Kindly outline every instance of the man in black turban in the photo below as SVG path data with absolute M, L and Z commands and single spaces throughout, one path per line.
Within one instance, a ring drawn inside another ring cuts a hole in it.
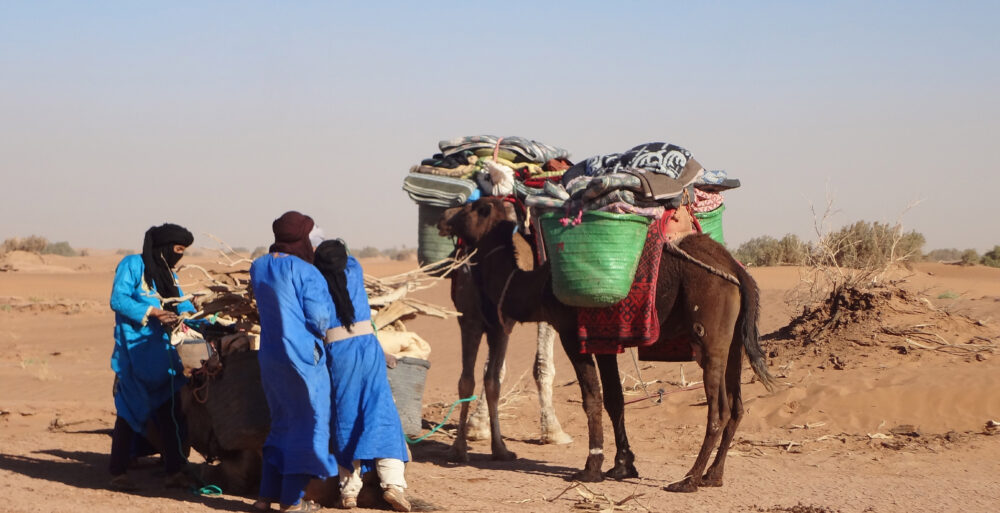
M 193 243 L 193 236 L 190 231 L 176 224 L 166 223 L 159 226 L 151 227 L 145 234 L 142 255 L 144 267 L 144 281 L 151 291 L 154 287 L 161 298 L 179 297 L 179 291 L 174 278 L 173 269 L 182 257 L 186 248 Z M 171 305 L 166 307 L 176 313 L 176 306 Z
M 186 381 L 181 374 L 183 368 L 177 352 L 169 342 L 170 331 L 178 320 L 178 314 L 195 312 L 195 307 L 188 301 L 164 303 L 163 299 L 183 296 L 172 271 L 194 238 L 189 231 L 175 224 L 165 224 L 148 229 L 145 235 L 142 254 L 125 256 L 116 269 L 109 305 L 115 313 L 115 345 L 110 364 L 115 373 L 114 396 L 117 416 L 113 431 L 109 470 L 113 477 L 111 486 L 116 489 L 129 490 L 137 486 L 126 473 L 140 439 L 149 434 L 147 428 L 152 423 L 160 435 L 160 451 L 167 474 L 166 485 L 170 487 L 187 487 L 194 482 L 185 474 L 186 458 L 182 450 L 185 424 L 177 394 Z

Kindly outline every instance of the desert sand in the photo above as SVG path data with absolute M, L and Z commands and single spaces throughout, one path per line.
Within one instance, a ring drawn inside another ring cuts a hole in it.
M 492 462 L 487 441 L 471 442 L 472 462 L 463 466 L 446 461 L 455 421 L 413 448 L 414 461 L 408 465 L 409 494 L 420 508 L 447 511 L 559 511 L 600 510 L 583 497 L 588 492 L 622 502 L 617 511 L 740 512 L 836 512 L 995 511 L 1000 504 L 1000 436 L 986 424 L 1000 416 L 1000 269 L 923 263 L 900 275 L 912 299 L 928 306 L 924 314 L 890 305 L 877 313 L 882 326 L 915 326 L 952 347 L 917 341 L 928 349 L 871 333 L 856 333 L 809 346 L 772 336 L 763 341 L 771 369 L 783 385 L 770 394 L 745 371 L 743 391 L 747 412 L 730 453 L 724 486 L 685 494 L 670 494 L 661 488 L 685 476 L 703 437 L 706 409 L 701 390 L 679 391 L 681 385 L 700 380 L 697 364 L 634 362 L 628 351 L 619 358 L 628 400 L 645 397 L 637 380 L 642 379 L 652 393 L 664 389 L 662 404 L 647 400 L 626 406 L 627 425 L 641 478 L 588 484 L 572 490 L 567 477 L 582 466 L 587 453 L 586 427 L 577 386 L 566 356 L 556 349 L 556 413 L 575 442 L 562 446 L 540 445 L 537 401 L 530 366 L 534 356 L 534 325 L 519 325 L 513 331 L 501 412 L 503 433 L 518 458 L 510 462 Z M 162 488 L 162 469 L 152 459 L 132 473 L 142 488 L 133 494 L 109 491 L 107 467 L 114 413 L 110 359 L 113 319 L 107 300 L 119 254 L 93 251 L 91 256 L 74 258 L 9 254 L 0 273 L 0 512 L 174 512 L 247 511 L 252 499 L 239 496 L 206 497 Z M 439 423 L 457 394 L 460 343 L 457 322 L 424 317 L 406 324 L 433 345 L 424 401 L 425 425 Z M 799 313 L 785 301 L 799 281 L 799 268 L 751 268 L 762 292 L 761 334 L 773 334 Z M 367 273 L 384 277 L 415 268 L 416 261 L 363 260 Z M 417 295 L 436 304 L 451 306 L 447 281 Z M 606 454 L 614 453 L 610 426 L 605 422 Z M 207 257 L 187 257 L 182 264 L 212 260 Z

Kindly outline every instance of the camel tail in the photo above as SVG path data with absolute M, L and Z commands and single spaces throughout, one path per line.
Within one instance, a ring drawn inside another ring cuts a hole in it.
M 759 344 L 759 338 L 758 323 L 760 310 L 759 301 L 759 290 L 755 281 L 752 277 L 741 265 L 737 264 L 737 275 L 740 282 L 741 307 L 736 330 L 743 343 L 744 348 L 754 373 L 769 392 L 773 391 L 776 383 L 775 378 L 769 373 L 766 363 L 764 354 Z

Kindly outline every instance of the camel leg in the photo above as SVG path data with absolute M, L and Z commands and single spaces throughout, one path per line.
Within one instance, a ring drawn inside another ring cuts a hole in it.
M 719 444 L 720 439 L 731 418 L 731 412 L 725 381 L 735 322 L 739 314 L 740 305 L 739 294 L 734 290 L 711 285 L 699 287 L 697 297 L 686 296 L 685 301 L 686 317 L 690 320 L 692 328 L 691 336 L 700 350 L 701 358 L 699 362 L 703 369 L 703 377 L 708 409 L 706 432 L 701 448 L 694 464 L 683 480 L 668 486 L 666 490 L 677 492 L 693 492 L 701 485 L 705 469 L 712 452 Z
M 500 391 L 500 376 L 504 363 L 509 338 L 502 328 L 492 328 L 486 332 L 489 352 L 486 373 L 484 377 L 484 385 L 490 418 L 492 459 L 508 461 L 516 458 L 516 454 L 508 450 L 503 441 L 499 424 L 498 404 Z
M 474 441 L 491 439 L 491 432 L 489 411 L 486 399 L 485 385 L 486 381 L 485 376 L 486 372 L 489 367 L 489 360 L 483 364 L 484 379 L 483 386 L 478 399 L 474 402 L 475 406 L 469 418 L 466 431 L 467 438 Z M 499 378 L 501 388 L 505 378 L 507 366 L 505 361 L 500 369 Z
M 726 356 L 709 353 L 706 347 L 703 358 L 704 366 L 703 378 L 708 407 L 707 423 L 705 436 L 700 450 L 694 464 L 683 480 L 665 487 L 667 491 L 676 492 L 694 492 L 701 483 L 704 471 L 713 450 L 717 445 L 730 416 L 728 407 L 724 407 L 727 403 L 723 381 L 726 363 Z
M 553 357 L 553 348 L 556 332 L 552 326 L 544 322 L 538 322 L 537 327 L 537 350 L 533 372 L 538 391 L 540 410 L 541 444 L 567 444 L 572 442 L 572 437 L 564 432 L 555 413 L 552 401 L 552 388 L 555 372 Z
M 568 332 L 560 331 L 560 338 L 565 351 L 572 364 L 580 386 L 583 406 L 588 423 L 589 453 L 583 470 L 574 474 L 571 479 L 576 481 L 587 482 L 598 482 L 604 480 L 601 471 L 603 463 L 602 395 L 598 383 L 598 378 L 593 357 L 589 355 L 581 354 L 574 327 L 573 331 Z
M 475 363 L 484 330 L 481 320 L 475 319 L 470 315 L 459 317 L 462 346 L 462 370 L 458 385 L 458 393 L 460 398 L 465 398 L 473 395 L 475 388 Z M 460 412 L 459 423 L 455 439 L 449 453 L 448 460 L 455 462 L 468 462 L 467 425 L 469 410 L 469 402 L 462 402 Z
M 709 468 L 702 481 L 702 486 L 722 486 L 725 460 L 726 456 L 739 424 L 743 417 L 744 411 L 741 395 L 742 351 L 742 345 L 739 340 L 734 339 L 730 347 L 729 360 L 726 367 L 725 378 L 730 418 L 725 427 L 715 460 Z
M 634 465 L 634 455 L 630 449 L 626 431 L 624 413 L 624 397 L 622 391 L 617 359 L 617 355 L 597 355 L 596 358 L 603 391 L 604 407 L 607 412 L 613 426 L 616 448 L 616 453 L 614 465 L 604 476 L 618 480 L 629 478 L 638 477 L 638 473 Z

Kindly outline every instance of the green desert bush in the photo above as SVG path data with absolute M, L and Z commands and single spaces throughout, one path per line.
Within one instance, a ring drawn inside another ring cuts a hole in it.
M 393 248 L 382 251 L 382 255 L 387 257 L 393 260 L 400 261 L 406 260 L 415 257 L 416 253 L 416 248 L 408 248 L 404 246 L 403 248 Z
M 65 241 L 50 243 L 46 245 L 41 252 L 43 254 L 50 254 L 64 256 L 77 256 L 78 252 L 71 247 L 69 243 Z
M 366 246 L 361 248 L 353 254 L 358 258 L 372 258 L 377 257 L 382 255 L 381 251 L 371 246 Z
M 769 236 L 763 236 L 752 239 L 744 243 L 735 251 L 734 255 L 738 260 L 747 265 L 758 266 L 792 265 L 801 265 L 807 262 L 810 252 L 810 248 L 808 244 L 802 241 L 796 235 L 788 234 L 779 240 Z
M 1000 245 L 995 245 L 992 250 L 985 253 L 982 257 L 981 261 L 982 265 L 993 267 L 1000 267 Z
M 980 262 L 981 258 L 977 251 L 974 249 L 968 249 L 963 251 L 960 258 L 960 265 L 966 266 L 970 266 L 978 264 Z
M 960 260 L 962 253 L 962 251 L 955 248 L 950 248 L 946 249 L 936 249 L 929 252 L 924 255 L 924 261 L 940 262 L 942 261 L 947 262 Z

